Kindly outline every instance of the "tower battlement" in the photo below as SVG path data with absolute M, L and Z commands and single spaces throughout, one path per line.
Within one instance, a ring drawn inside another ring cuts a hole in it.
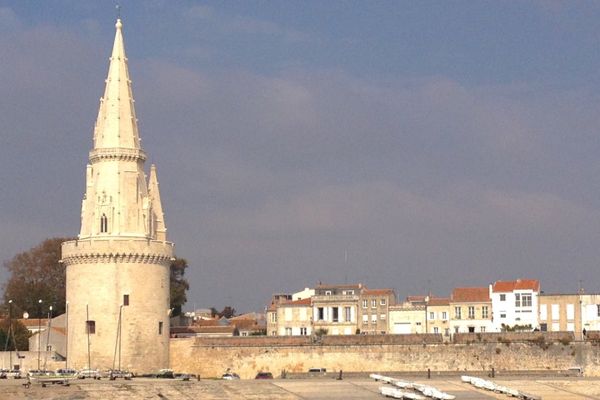
M 116 237 L 108 238 L 92 238 L 69 241 L 62 243 L 62 263 L 67 266 L 75 264 L 97 262 L 146 263 L 165 265 L 169 266 L 173 258 L 173 251 L 174 245 L 170 242 L 151 240 L 140 238 Z

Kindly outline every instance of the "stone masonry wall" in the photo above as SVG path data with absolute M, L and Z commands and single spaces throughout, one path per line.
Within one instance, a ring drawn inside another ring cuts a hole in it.
M 22 351 L 18 353 L 21 358 L 17 358 L 17 352 L 11 352 L 0 352 L 0 368 L 5 369 L 11 369 L 18 365 L 22 371 L 27 371 L 39 368 L 38 367 L 38 359 L 39 363 L 40 369 L 54 370 L 67 367 L 65 361 L 57 361 L 52 359 L 53 352 L 47 352 L 43 351 L 39 353 L 35 351 Z
M 284 370 L 291 373 L 305 372 L 310 368 L 325 368 L 329 371 L 362 372 L 420 372 L 429 369 L 433 372 L 463 372 L 489 370 L 493 367 L 497 371 L 563 371 L 576 366 L 583 367 L 586 375 L 600 376 L 600 345 L 594 343 L 576 342 L 522 342 L 451 344 L 436 343 L 432 344 L 352 344 L 296 343 L 297 338 L 284 338 L 290 342 L 275 340 L 269 345 L 264 337 L 262 344 L 252 338 L 183 338 L 171 340 L 171 368 L 178 371 L 198 374 L 203 377 L 219 377 L 228 369 L 235 371 L 243 378 L 253 378 L 258 371 L 269 371 L 278 377 Z

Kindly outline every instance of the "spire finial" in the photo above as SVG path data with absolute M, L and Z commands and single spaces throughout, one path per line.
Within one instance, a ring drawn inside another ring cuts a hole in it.
M 121 6 L 117 3 L 115 7 L 117 12 L 117 20 L 116 25 L 115 25 L 117 29 L 121 29 L 122 25 L 120 17 L 121 17 Z

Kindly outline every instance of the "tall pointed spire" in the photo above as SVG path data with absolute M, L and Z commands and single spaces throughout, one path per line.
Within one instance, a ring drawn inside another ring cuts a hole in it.
M 160 196 L 158 178 L 157 180 L 156 167 L 152 163 L 151 167 L 148 185 L 148 191 L 151 202 L 152 216 L 151 225 L 151 231 L 156 240 L 166 240 L 166 229 Z
M 125 49 L 122 32 L 121 20 L 117 19 L 115 36 L 104 93 L 101 99 L 93 137 L 93 148 L 90 152 L 86 180 L 86 192 L 82 205 L 82 225 L 80 237 L 101 236 L 139 236 L 155 239 L 160 227 L 161 240 L 166 240 L 162 210 L 158 199 L 160 225 L 153 214 L 153 200 L 149 197 L 144 169 L 145 154 L 141 147 Z
M 104 94 L 100 101 L 100 107 L 94 131 L 94 150 L 115 148 L 141 150 L 133 97 L 129 76 L 127 60 L 122 32 L 122 21 L 117 18 L 115 39 L 111 56 Z M 145 155 L 140 151 L 139 156 L 145 160 Z

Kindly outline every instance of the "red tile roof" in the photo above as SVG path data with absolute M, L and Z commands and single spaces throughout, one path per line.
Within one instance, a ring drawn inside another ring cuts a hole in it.
M 487 302 L 491 301 L 489 295 L 489 287 L 469 287 L 467 288 L 455 288 L 451 295 L 451 302 Z
M 387 295 L 394 294 L 394 290 L 392 289 L 366 289 L 363 291 L 363 295 Z
M 411 302 L 425 302 L 427 296 L 423 295 L 411 295 L 413 296 L 408 296 L 406 297 L 406 301 Z
M 213 326 L 225 326 L 228 324 L 222 324 L 219 319 L 201 319 L 196 321 L 195 322 L 194 320 L 193 325 L 198 327 Z
M 496 281 L 493 285 L 493 292 L 497 293 L 500 292 L 511 292 L 517 290 L 531 290 L 539 292 L 540 290 L 540 284 L 538 280 L 518 279 L 514 281 Z
M 428 306 L 440 306 L 449 305 L 450 301 L 450 298 L 431 297 L 427 303 Z
M 235 321 L 232 321 L 232 325 L 233 325 L 239 330 L 247 330 L 245 331 L 251 330 L 258 331 L 265 328 L 265 326 L 263 325 L 258 324 L 256 320 L 252 319 L 239 319 Z
M 277 306 L 279 305 L 275 304 L 270 304 L 266 311 L 269 312 L 275 312 L 277 310 Z
M 312 298 L 307 298 L 305 299 L 301 299 L 289 302 L 282 305 L 283 306 L 302 306 L 311 305 Z

